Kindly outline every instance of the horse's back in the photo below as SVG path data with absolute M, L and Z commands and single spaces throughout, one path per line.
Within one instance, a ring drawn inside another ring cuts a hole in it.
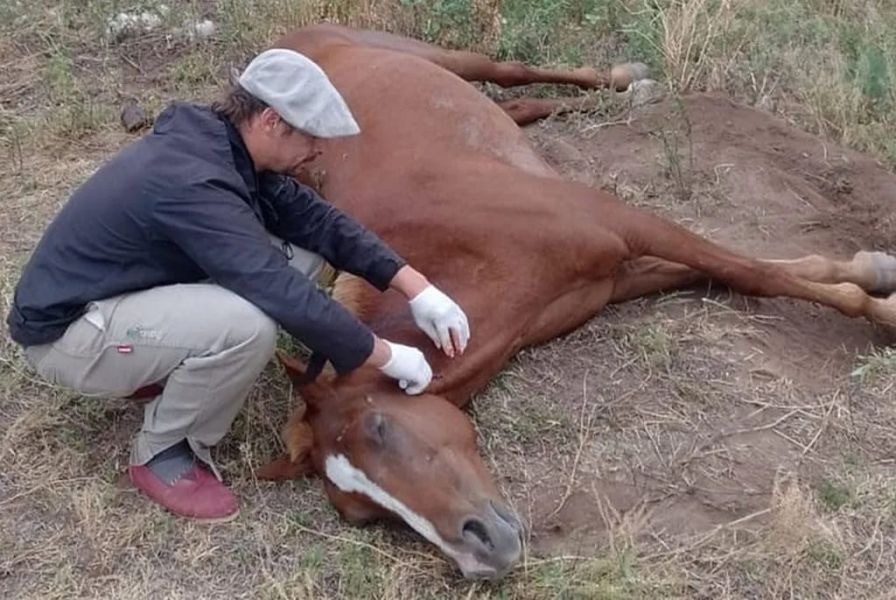
M 354 167 L 383 169 L 384 162 L 394 162 L 404 167 L 417 166 L 448 173 L 461 157 L 469 157 L 478 160 L 495 160 L 537 175 L 552 176 L 557 175 L 534 151 L 524 133 L 504 111 L 471 84 L 441 67 L 422 58 L 388 49 L 359 45 L 343 35 L 340 29 L 316 26 L 302 30 L 281 39 L 275 45 L 289 47 L 305 54 L 319 64 L 345 99 L 361 128 L 362 134 L 358 140 L 345 140 L 345 144 L 362 163 Z

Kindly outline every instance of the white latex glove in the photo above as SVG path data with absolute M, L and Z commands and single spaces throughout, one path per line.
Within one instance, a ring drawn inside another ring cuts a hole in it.
M 419 328 L 427 334 L 436 346 L 450 356 L 454 356 L 455 349 L 462 354 L 471 335 L 467 318 L 463 311 L 455 302 L 433 285 L 430 285 L 408 302 L 415 322 Z
M 404 345 L 393 343 L 383 340 L 392 353 L 388 362 L 378 369 L 386 375 L 398 380 L 399 386 L 409 394 L 414 395 L 422 393 L 432 379 L 432 371 L 422 352 L 416 348 Z

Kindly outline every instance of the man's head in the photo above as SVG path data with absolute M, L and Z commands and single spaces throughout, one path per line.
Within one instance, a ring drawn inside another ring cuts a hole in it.
M 272 49 L 259 54 L 246 68 L 227 97 L 212 108 L 226 117 L 239 129 L 257 169 L 290 174 L 295 172 L 301 164 L 318 155 L 317 140 L 359 134 L 360 130 L 344 100 L 320 67 L 304 56 L 292 50 Z

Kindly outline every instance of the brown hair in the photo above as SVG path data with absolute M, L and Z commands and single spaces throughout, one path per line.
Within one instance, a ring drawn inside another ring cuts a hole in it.
M 225 94 L 210 106 L 213 111 L 229 120 L 234 126 L 239 127 L 264 110 L 268 105 L 251 94 L 238 84 L 234 82 Z

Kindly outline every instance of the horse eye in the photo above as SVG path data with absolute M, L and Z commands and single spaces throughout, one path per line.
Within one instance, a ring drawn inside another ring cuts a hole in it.
M 367 420 L 366 427 L 368 434 L 372 440 L 379 445 L 385 445 L 387 429 L 387 425 L 385 416 L 377 412 L 370 415 Z

